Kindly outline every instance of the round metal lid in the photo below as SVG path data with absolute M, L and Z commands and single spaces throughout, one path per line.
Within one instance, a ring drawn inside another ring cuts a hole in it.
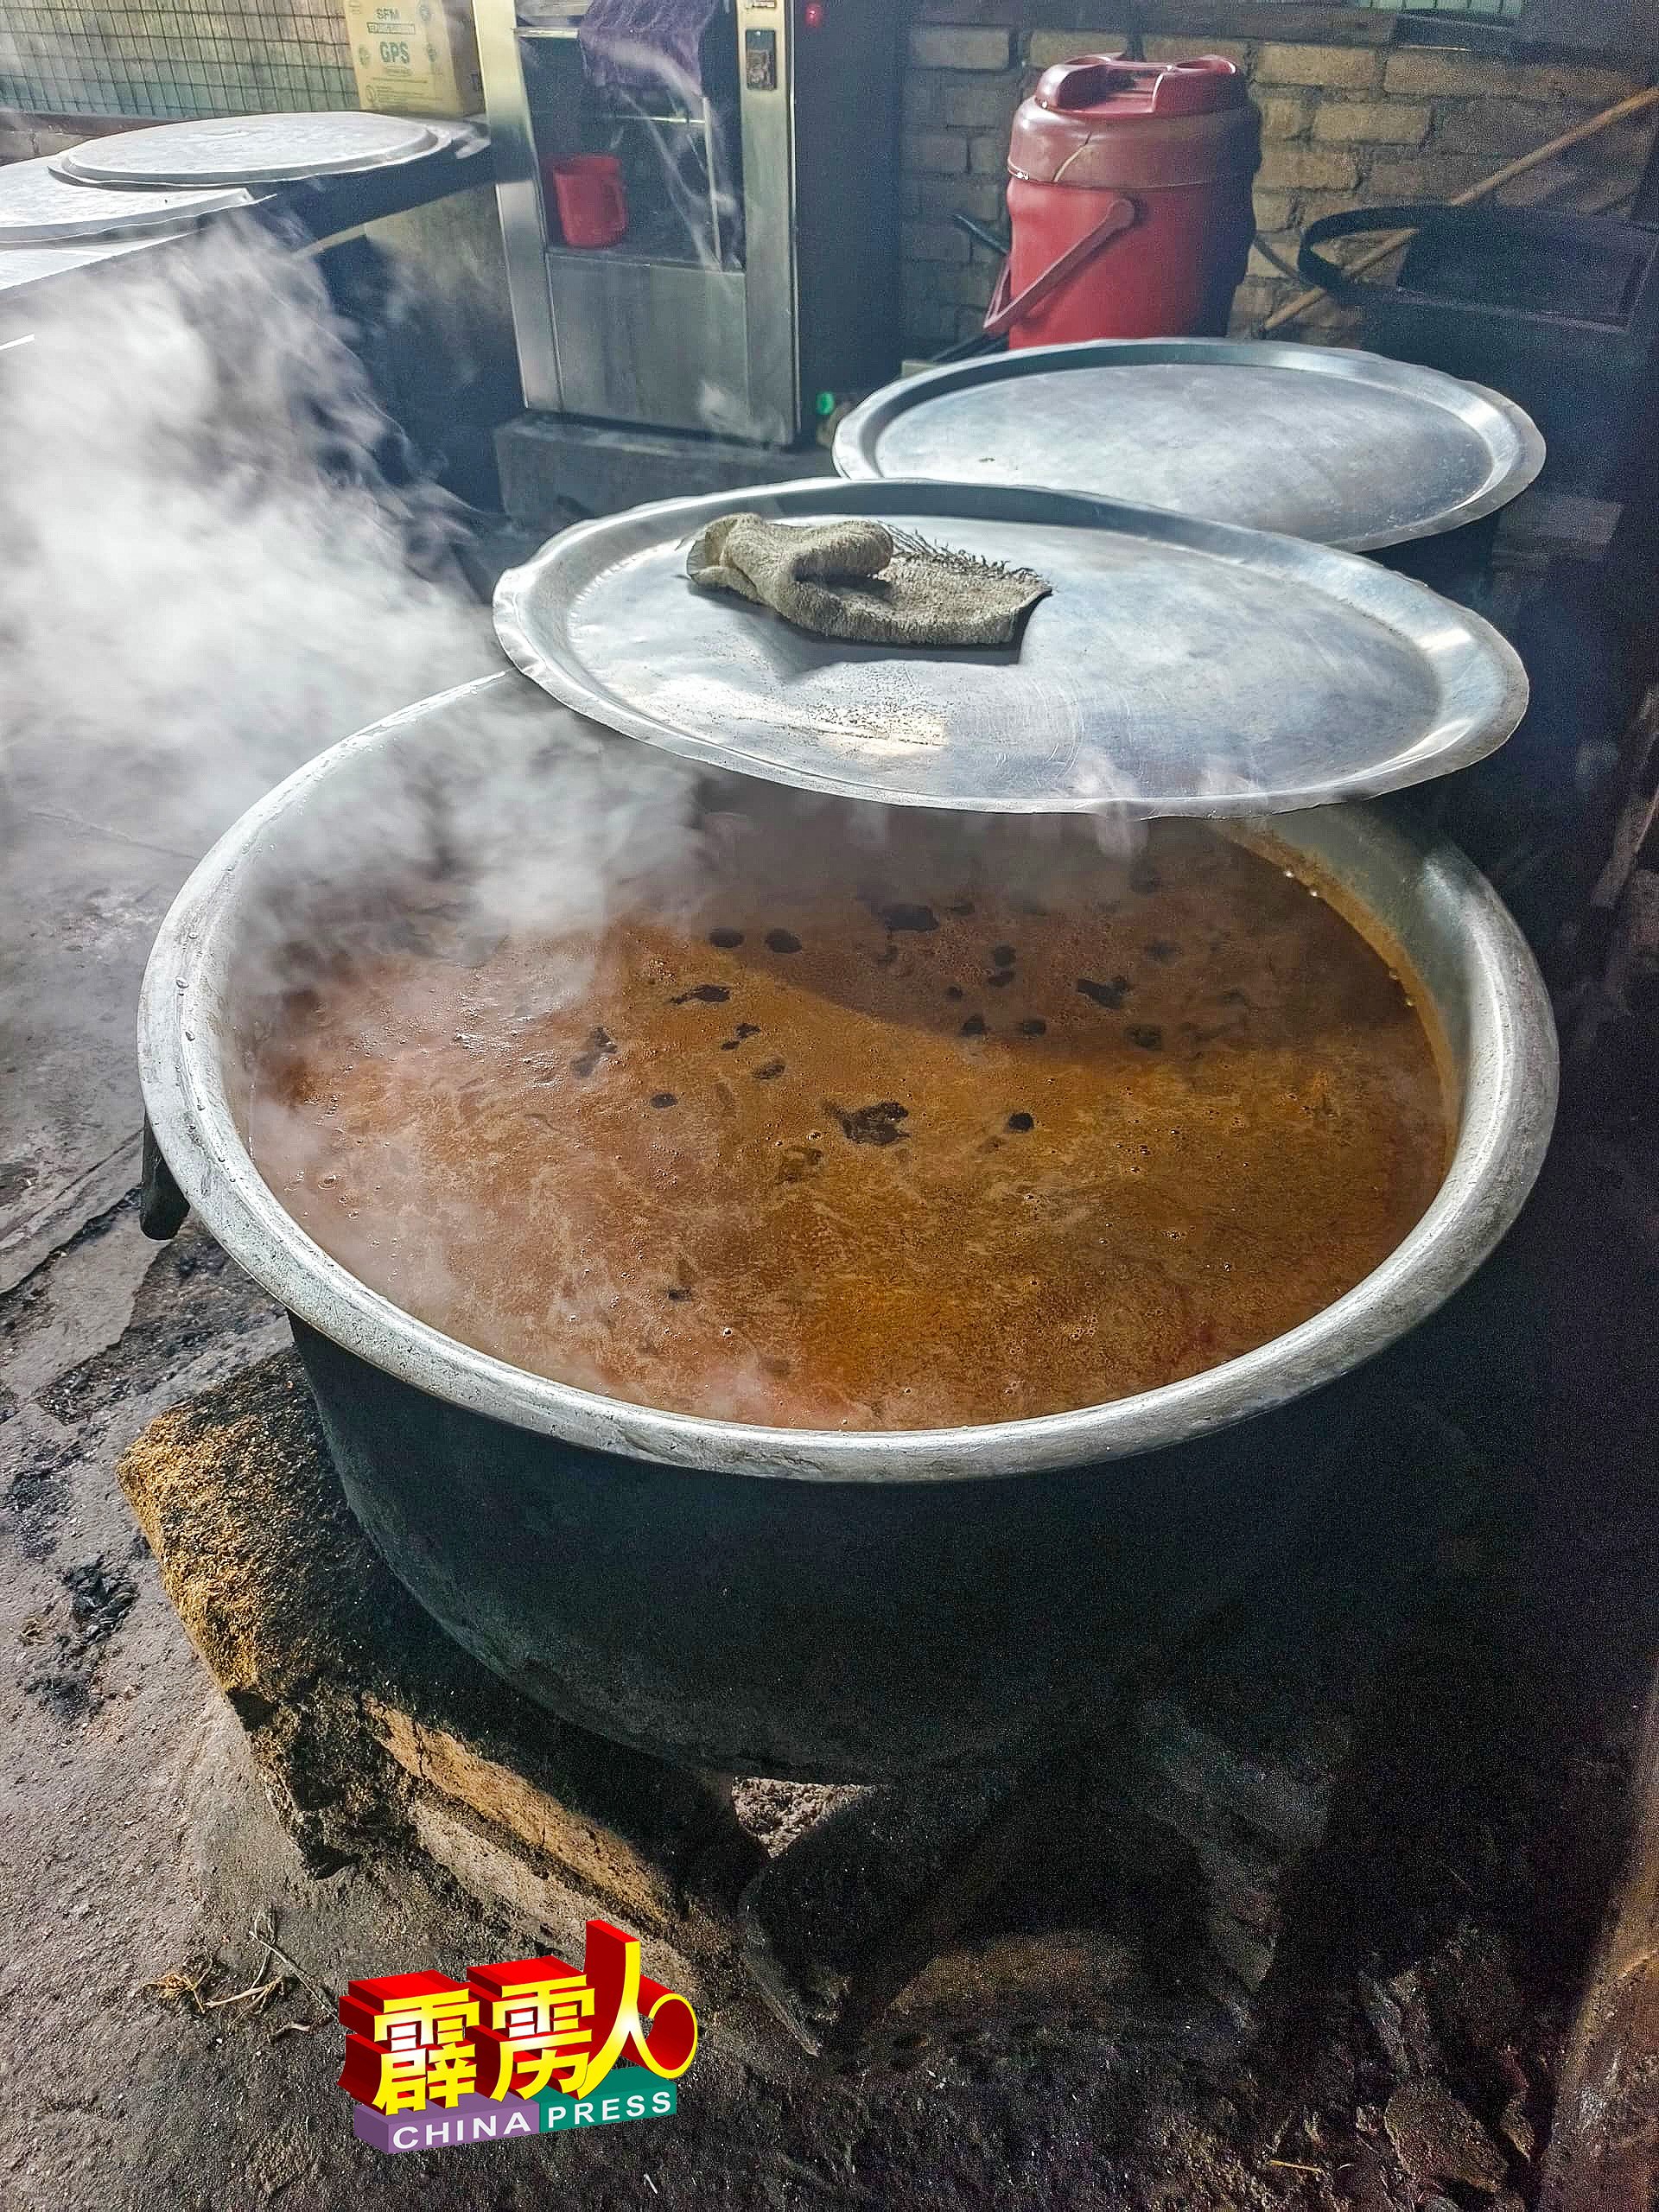
M 709 766 L 847 797 L 966 810 L 1243 816 L 1374 795 L 1465 766 L 1500 745 L 1524 711 L 1527 679 L 1511 647 L 1482 619 L 1376 564 L 1301 541 L 1031 488 L 919 482 L 851 483 L 823 479 L 642 507 L 570 528 L 500 581 L 494 602 L 497 635 L 517 665 L 563 702 L 616 730 Z M 804 632 L 747 601 L 696 588 L 684 575 L 689 540 L 715 516 L 742 510 L 790 522 L 865 514 L 949 547 L 1039 571 L 1054 588 L 1029 617 L 1017 651 L 895 650 L 834 643 Z
M 1502 395 L 1428 369 L 1352 350 L 1257 341 L 1160 339 L 1020 349 L 925 372 L 879 391 L 844 420 L 835 442 L 835 465 L 846 478 L 929 477 L 989 484 L 1027 484 L 1150 505 L 1211 521 L 1283 532 L 1352 551 L 1376 550 L 1444 532 L 1501 508 L 1538 475 L 1545 445 L 1529 416 Z
M 0 168 L 0 247 L 92 238 L 100 235 L 175 231 L 200 217 L 252 205 L 256 195 L 237 187 L 191 190 L 174 189 L 139 192 L 105 189 L 64 181 L 42 160 Z
M 60 175 L 78 182 L 118 186 L 256 184 L 281 182 L 379 168 L 412 160 L 438 149 L 443 141 L 438 130 L 416 119 L 358 111 L 255 115 L 188 120 L 157 125 L 86 142 L 52 161 Z

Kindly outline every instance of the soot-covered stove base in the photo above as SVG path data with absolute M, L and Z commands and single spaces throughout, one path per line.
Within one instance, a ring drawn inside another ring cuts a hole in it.
M 945 1767 L 887 1787 L 806 1785 L 685 1772 L 558 1722 L 505 1688 L 445 1637 L 390 1575 L 346 1507 L 295 1357 L 283 1353 L 162 1418 L 126 1455 L 121 1477 L 176 1611 L 245 1729 L 272 1802 L 313 1871 L 412 1852 L 437 1863 L 492 1908 L 551 1939 L 570 1926 L 574 1895 L 703 1961 L 714 1980 L 763 2001 L 807 2050 L 844 2056 L 892 2038 L 894 2063 L 936 2035 L 974 2039 L 1034 2019 L 1074 2022 L 1121 2039 L 1216 2051 L 1258 2025 L 1289 1895 L 1325 1831 L 1364 1685 L 1417 1615 L 1472 1488 L 1468 1447 L 1425 1409 L 1390 1404 L 1363 1487 L 1273 1583 L 1105 1713 L 1078 1712 L 1076 1737 L 1029 1768 L 966 1773 Z

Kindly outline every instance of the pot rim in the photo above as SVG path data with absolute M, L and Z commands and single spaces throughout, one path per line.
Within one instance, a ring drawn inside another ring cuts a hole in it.
M 1459 918 L 1464 964 L 1484 987 L 1472 993 L 1461 1123 L 1445 1180 L 1426 1212 L 1390 1255 L 1351 1290 L 1298 1327 L 1236 1358 L 1154 1390 L 1063 1414 L 955 1429 L 843 1432 L 766 1427 L 663 1411 L 603 1396 L 524 1371 L 446 1336 L 364 1285 L 303 1233 L 260 1177 L 231 1114 L 218 1056 L 215 988 L 243 877 L 283 816 L 347 760 L 395 740 L 398 732 L 518 679 L 503 671 L 413 704 L 318 754 L 244 814 L 193 872 L 163 921 L 146 968 L 138 1019 L 138 1069 L 149 1124 L 178 1185 L 223 1250 L 295 1316 L 372 1366 L 455 1407 L 588 1449 L 690 1470 L 795 1480 L 918 1482 L 1004 1478 L 1092 1465 L 1178 1445 L 1288 1402 L 1357 1367 L 1420 1323 L 1467 1280 L 1510 1228 L 1535 1180 L 1553 1128 L 1559 1067 L 1555 1032 L 1541 976 L 1516 925 L 1486 879 L 1449 842 L 1425 848 L 1364 807 L 1313 810 L 1343 815 L 1374 849 L 1419 870 L 1420 889 Z M 1265 834 L 1295 851 L 1300 814 L 1264 821 Z

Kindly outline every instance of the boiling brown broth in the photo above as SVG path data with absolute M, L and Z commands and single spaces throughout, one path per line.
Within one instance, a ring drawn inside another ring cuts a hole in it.
M 1319 1312 L 1379 1264 L 1426 1210 L 1445 1169 L 1448 1115 L 1434 1053 L 1402 984 L 1356 930 L 1286 870 L 1202 827 L 1160 823 L 1131 866 L 1062 836 L 1041 851 L 904 816 L 874 854 L 826 814 L 803 841 L 752 834 L 706 876 L 696 906 L 617 921 L 589 942 L 515 933 L 495 945 L 362 952 L 285 999 L 256 1069 L 251 1143 L 264 1179 L 308 1235 L 363 1281 L 447 1334 L 527 1370 L 659 1408 L 799 1427 L 893 1428 L 978 1424 L 1080 1408 L 1173 1382 L 1257 1346 Z

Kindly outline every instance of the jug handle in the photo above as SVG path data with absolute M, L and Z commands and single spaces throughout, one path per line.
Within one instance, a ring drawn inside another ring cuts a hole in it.
M 1002 336 L 1117 235 L 1135 224 L 1140 213 L 1135 202 L 1121 197 L 1113 200 L 1100 221 L 1062 254 L 1016 297 L 1009 297 L 1011 259 L 1005 261 L 983 325 L 986 336 Z

